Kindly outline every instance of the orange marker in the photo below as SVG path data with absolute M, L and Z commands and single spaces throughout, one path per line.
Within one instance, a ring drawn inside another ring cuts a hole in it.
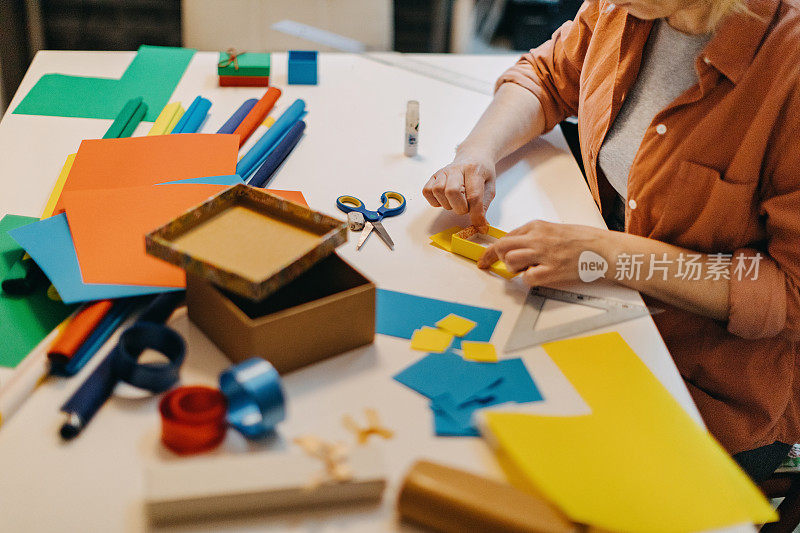
M 101 300 L 88 305 L 81 309 L 59 335 L 50 347 L 47 354 L 50 361 L 54 363 L 67 363 L 113 307 L 113 300 Z
M 236 129 L 233 134 L 239 134 L 240 138 L 239 145 L 241 147 L 256 129 L 258 125 L 262 123 L 267 115 L 270 111 L 281 94 L 280 90 L 274 87 L 270 87 Z

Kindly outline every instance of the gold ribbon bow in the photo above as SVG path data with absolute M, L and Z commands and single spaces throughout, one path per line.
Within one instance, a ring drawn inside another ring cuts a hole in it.
M 389 440 L 394 436 L 394 432 L 381 424 L 379 418 L 377 411 L 368 407 L 365 411 L 368 425 L 363 428 L 349 415 L 345 415 L 342 420 L 345 428 L 353 432 L 356 436 L 357 441 L 361 445 L 366 444 L 371 435 L 377 435 Z
M 239 67 L 238 62 L 238 57 L 246 53 L 245 51 L 239 52 L 234 48 L 229 48 L 226 52 L 228 55 L 228 59 L 219 62 L 217 67 L 223 68 L 228 66 L 233 63 L 234 69 L 238 71 Z
M 333 443 L 327 442 L 313 435 L 294 438 L 294 443 L 301 447 L 307 454 L 323 462 L 325 469 L 324 473 L 312 481 L 310 488 L 314 488 L 327 481 L 340 482 L 345 482 L 351 480 L 353 476 L 352 470 L 349 464 L 347 455 L 348 447 L 343 443 Z

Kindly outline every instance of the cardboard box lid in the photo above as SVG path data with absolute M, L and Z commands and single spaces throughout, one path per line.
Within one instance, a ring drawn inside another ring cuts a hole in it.
M 347 240 L 347 226 L 345 222 L 296 204 L 257 188 L 239 184 L 213 197 L 146 236 L 146 253 L 165 260 L 232 292 L 253 300 L 261 300 L 296 278 L 328 255 Z

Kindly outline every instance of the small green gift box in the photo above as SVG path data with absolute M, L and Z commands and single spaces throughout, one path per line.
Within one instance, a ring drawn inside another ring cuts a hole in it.
M 237 76 L 268 77 L 270 74 L 270 53 L 252 53 L 248 52 L 237 54 L 232 61 L 228 52 L 220 52 L 218 66 L 218 76 Z

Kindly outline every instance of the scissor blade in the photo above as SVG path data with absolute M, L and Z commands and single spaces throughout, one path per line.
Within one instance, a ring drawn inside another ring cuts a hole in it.
M 372 231 L 373 227 L 373 223 L 368 221 L 367 221 L 360 235 L 357 245 L 357 250 L 361 250 L 360 249 L 369 235 Z
M 373 224 L 374 228 L 378 234 L 382 239 L 389 247 L 392 251 L 394 248 L 394 243 L 388 233 L 385 229 L 381 222 L 374 222 Z

